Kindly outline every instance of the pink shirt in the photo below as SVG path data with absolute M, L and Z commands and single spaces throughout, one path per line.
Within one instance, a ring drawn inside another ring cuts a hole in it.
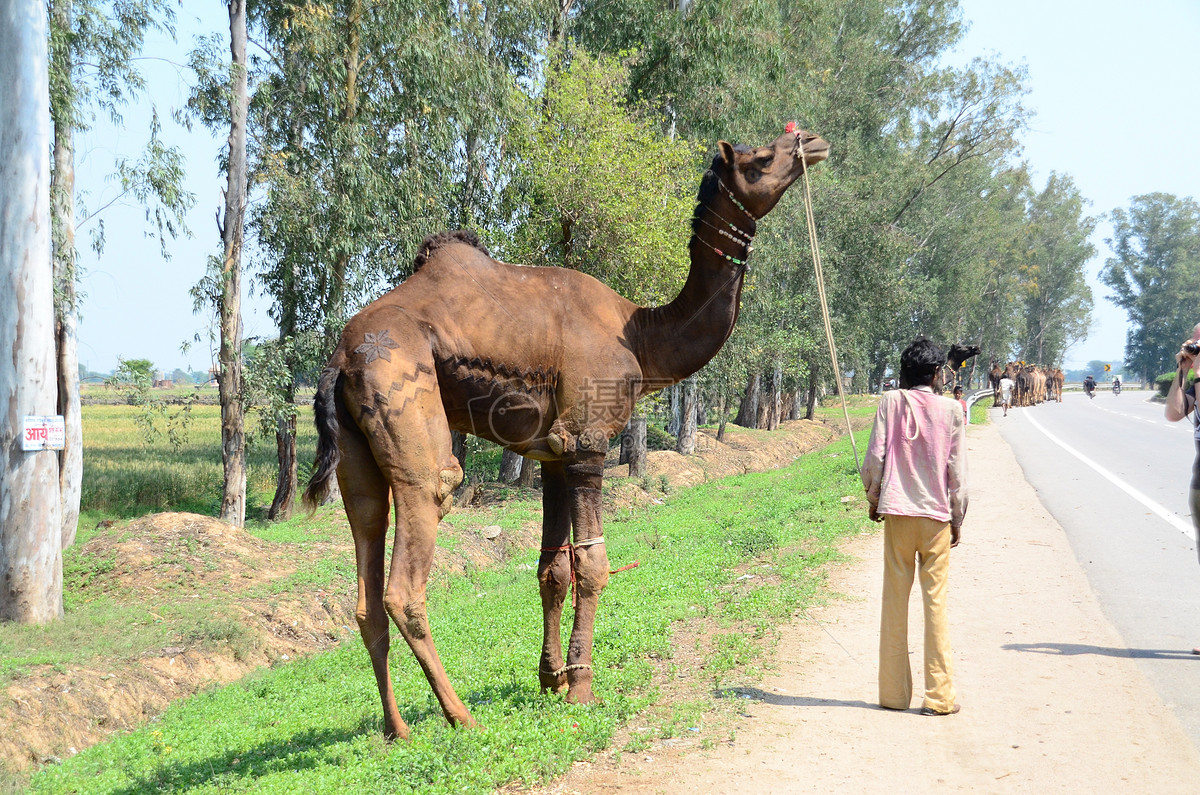
M 924 517 L 960 526 L 967 510 L 965 421 L 957 401 L 934 394 L 929 387 L 918 387 L 912 390 L 895 390 L 884 393 L 877 411 L 861 474 L 868 500 L 879 514 Z

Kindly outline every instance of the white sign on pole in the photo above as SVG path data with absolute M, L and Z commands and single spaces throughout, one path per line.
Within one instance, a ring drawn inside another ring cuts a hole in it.
M 65 421 L 63 415 L 45 416 L 30 415 L 23 418 L 23 425 L 22 442 L 24 451 L 60 450 L 65 448 Z

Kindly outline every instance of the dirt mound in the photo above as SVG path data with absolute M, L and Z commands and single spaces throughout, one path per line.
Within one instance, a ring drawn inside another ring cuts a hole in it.
M 300 543 L 272 543 L 210 517 L 183 513 L 160 513 L 106 528 L 72 554 L 93 562 L 74 596 L 87 600 L 108 597 L 126 607 L 135 606 L 172 627 L 171 640 L 130 654 L 98 658 L 66 670 L 53 666 L 32 666 L 5 688 L 0 705 L 0 770 L 21 771 L 72 754 L 117 732 L 136 728 L 175 701 L 212 685 L 228 683 L 259 667 L 283 662 L 357 637 L 352 576 L 338 594 L 286 581 L 313 560 L 342 560 L 352 566 L 353 548 L 348 528 L 339 542 L 317 539 Z M 724 443 L 716 441 L 714 430 L 701 430 L 694 457 L 662 450 L 649 454 L 646 478 L 627 478 L 624 466 L 610 465 L 605 484 L 605 509 L 625 511 L 661 500 L 663 493 L 725 476 L 780 467 L 837 437 L 839 428 L 814 421 L 785 422 L 778 432 L 751 431 L 729 425 Z M 439 536 L 454 540 L 436 549 L 434 577 L 486 567 L 536 547 L 540 541 L 540 516 L 504 530 L 493 523 L 495 510 L 512 488 L 480 484 L 467 503 L 454 509 L 461 519 L 439 525 Z M 192 605 L 192 624 L 167 613 L 181 603 Z
M 224 586 L 237 579 L 270 580 L 296 571 L 289 559 L 268 555 L 271 544 L 256 538 L 245 531 L 211 517 L 188 513 L 159 513 L 136 519 L 116 532 L 98 535 L 80 548 L 82 556 L 112 561 L 112 568 L 104 578 L 88 585 L 93 592 L 148 590 L 152 592 L 181 587 L 202 591 L 215 586 Z

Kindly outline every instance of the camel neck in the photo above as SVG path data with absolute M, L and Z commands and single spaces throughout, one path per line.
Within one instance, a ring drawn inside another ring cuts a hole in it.
M 631 320 L 630 337 L 648 388 L 654 389 L 682 380 L 697 371 L 713 358 L 731 334 L 739 312 L 740 295 L 746 270 L 745 260 L 749 252 L 748 238 L 754 233 L 752 229 L 743 241 L 732 242 L 702 223 L 693 223 L 694 232 L 689 245 L 691 265 L 686 282 L 674 300 L 664 306 L 638 309 Z M 705 208 L 698 208 L 698 218 Z

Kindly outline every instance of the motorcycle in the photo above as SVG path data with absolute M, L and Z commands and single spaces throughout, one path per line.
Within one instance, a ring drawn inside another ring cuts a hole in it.
M 1119 396 L 1121 392 L 1122 387 L 1120 382 L 1113 382 L 1112 389 L 1114 396 Z

